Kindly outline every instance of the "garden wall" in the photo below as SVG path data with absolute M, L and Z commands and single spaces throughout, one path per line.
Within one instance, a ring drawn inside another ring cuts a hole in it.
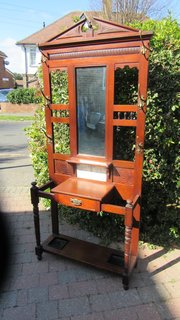
M 0 114 L 7 113 L 27 113 L 25 114 L 29 113 L 34 114 L 34 113 L 38 106 L 37 104 L 13 104 L 9 102 L 0 102 Z

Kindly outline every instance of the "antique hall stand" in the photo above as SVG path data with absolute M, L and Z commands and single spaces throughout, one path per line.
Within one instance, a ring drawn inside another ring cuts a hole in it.
M 70 258 L 107 270 L 121 274 L 123 278 L 124 289 L 128 289 L 130 275 L 137 262 L 138 250 L 139 229 L 144 137 L 146 106 L 149 45 L 152 32 L 144 32 L 97 18 L 92 19 L 97 27 L 92 27 L 91 23 L 85 18 L 46 42 L 39 45 L 42 56 L 44 87 L 47 144 L 50 181 L 42 187 L 37 187 L 36 183 L 32 183 L 31 196 L 33 206 L 36 241 L 36 253 L 40 261 L 43 251 L 44 251 Z M 124 216 L 125 236 L 124 253 L 63 235 L 59 233 L 58 210 L 58 204 L 91 211 L 99 212 L 101 211 Z M 41 243 L 40 236 L 40 227 L 38 203 L 40 197 L 51 199 L 52 234 L 45 242 Z M 58 88 L 54 87 L 54 82 L 61 74 Z M 63 95 L 63 86 L 62 81 L 67 84 L 67 92 Z M 61 142 L 61 134 L 65 145 L 65 150 Z M 59 90 L 60 99 L 54 93 Z M 134 89 L 137 94 L 129 94 Z M 126 91 L 122 88 L 127 85 Z M 63 129 L 66 135 L 64 139 Z

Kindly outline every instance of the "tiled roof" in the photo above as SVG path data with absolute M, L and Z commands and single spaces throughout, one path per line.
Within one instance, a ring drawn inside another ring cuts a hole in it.
M 58 34 L 63 31 L 67 28 L 71 26 L 75 23 L 75 18 L 80 17 L 84 13 L 91 21 L 94 14 L 94 12 L 92 11 L 88 11 L 84 12 L 80 11 L 74 11 L 76 12 L 71 12 L 68 14 L 57 20 L 53 23 L 42 29 L 22 40 L 17 42 L 17 45 L 29 44 L 33 44 L 37 45 L 40 43 L 48 41 L 49 39 L 54 37 Z M 95 15 L 100 17 L 101 16 L 100 12 L 96 12 Z
M 14 73 L 8 69 L 6 67 L 6 72 L 7 72 L 12 76 L 13 76 L 14 79 Z
M 0 51 L 0 56 L 4 58 L 8 57 L 7 56 L 4 52 Z

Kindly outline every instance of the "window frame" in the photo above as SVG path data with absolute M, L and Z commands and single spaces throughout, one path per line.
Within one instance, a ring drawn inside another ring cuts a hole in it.
M 29 50 L 29 61 L 30 59 L 29 63 L 30 61 L 30 66 L 32 67 L 36 67 L 37 65 L 37 52 L 36 47 L 30 47 Z M 34 54 L 34 58 L 33 56 Z

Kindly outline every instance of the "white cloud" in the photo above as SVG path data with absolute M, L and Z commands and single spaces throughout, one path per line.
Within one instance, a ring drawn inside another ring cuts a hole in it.
M 7 67 L 10 71 L 19 73 L 23 73 L 25 72 L 25 68 L 24 57 L 22 49 L 18 46 L 16 44 L 16 40 L 12 38 L 7 38 L 3 40 L 1 40 L 0 45 L 0 50 L 4 52 L 7 56 L 7 59 L 5 60 L 9 61 L 9 65 Z

